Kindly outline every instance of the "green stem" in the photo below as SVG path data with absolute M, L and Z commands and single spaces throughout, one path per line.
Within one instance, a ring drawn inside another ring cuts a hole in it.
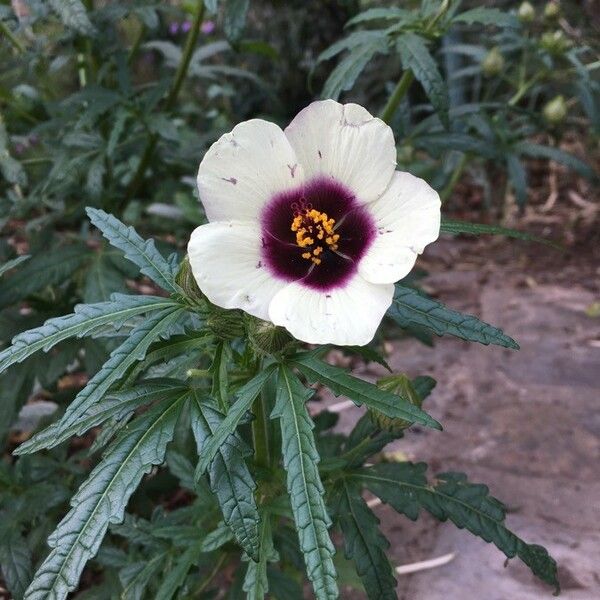
M 409 69 L 404 71 L 402 76 L 389 98 L 381 114 L 381 119 L 388 124 L 390 123 L 398 107 L 414 80 L 414 76 L 411 70 Z
M 191 28 L 187 36 L 183 51 L 182 57 L 175 74 L 173 81 L 165 102 L 165 109 L 168 111 L 172 109 L 176 102 L 187 73 L 194 49 L 196 45 L 200 29 L 200 25 L 203 19 L 204 13 L 204 0 L 198 0 L 194 17 Z M 158 140 L 158 134 L 152 133 L 149 137 L 137 169 L 126 191 L 125 199 L 128 200 L 137 192 L 143 180 L 145 172 L 156 147 Z
M 469 158 L 470 158 L 468 153 L 464 153 L 455 168 L 449 181 L 440 193 L 440 197 L 443 203 L 450 197 L 464 170 L 467 165 Z
M 410 69 L 406 69 L 397 84 L 389 98 L 381 114 L 381 119 L 389 125 L 400 103 L 406 94 L 411 85 L 414 80 L 414 74 Z M 435 26 L 448 10 L 450 6 L 450 0 L 443 0 L 438 11 L 434 16 L 427 24 L 424 30 L 425 34 L 430 33 Z
M 0 20 L 0 30 L 6 37 L 16 50 L 21 54 L 25 52 L 25 48 L 23 44 L 18 39 L 4 22 Z
M 269 434 L 270 430 L 270 425 L 269 412 L 267 404 L 267 398 L 264 393 L 260 393 L 254 402 L 253 409 L 254 420 L 252 422 L 252 434 L 254 450 L 255 454 L 254 459 L 256 465 L 268 469 L 271 465 L 270 438 Z

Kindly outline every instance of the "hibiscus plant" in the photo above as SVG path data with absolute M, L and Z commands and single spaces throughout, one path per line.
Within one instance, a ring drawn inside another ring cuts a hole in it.
M 385 552 L 388 543 L 363 493 L 368 492 L 412 520 L 425 510 L 496 545 L 509 558 L 518 557 L 542 580 L 558 589 L 556 564 L 543 547 L 525 542 L 504 526 L 505 508 L 483 485 L 471 483 L 460 473 L 429 474 L 424 463 L 381 461 L 381 451 L 413 424 L 440 430 L 441 426 L 421 405 L 436 384 L 432 378 L 394 373 L 372 384 L 327 361 L 333 346 L 388 366 L 372 341 L 384 317 L 396 325 L 514 349 L 519 346 L 502 331 L 471 316 L 458 313 L 429 298 L 406 279 L 422 249 L 437 239 L 441 227 L 439 195 L 423 180 L 396 169 L 396 148 L 391 127 L 360 106 L 327 100 L 309 104 L 285 130 L 260 118 L 242 122 L 212 145 L 201 162 L 197 179 L 199 195 L 208 220 L 191 234 L 186 259 L 162 255 L 154 243 L 101 209 L 87 208 L 92 225 L 156 287 L 153 295 L 114 294 L 109 301 L 77 305 L 74 312 L 17 335 L 0 356 L 1 371 L 72 337 L 110 338 L 118 341 L 108 359 L 55 422 L 18 446 L 14 453 L 24 458 L 101 427 L 92 449 L 104 453 L 71 500 L 71 508 L 47 540 L 51 548 L 23 595 L 28 600 L 63 599 L 76 588 L 87 562 L 97 556 L 102 565 L 119 559 L 119 545 L 102 543 L 109 529 L 141 547 L 139 560 L 121 577 L 126 597 L 198 597 L 224 582 L 223 570 L 230 564 L 238 566 L 230 597 L 302 597 L 302 568 L 317 599 L 339 598 L 335 551 L 352 561 L 369 599 L 395 598 L 396 577 Z M 146 475 L 156 479 L 165 460 L 185 493 L 179 506 L 155 510 L 149 522 L 126 512 L 128 502 Z M 318 397 L 314 384 L 367 409 L 347 436 L 335 431 L 336 415 L 324 409 L 313 418 L 306 403 Z

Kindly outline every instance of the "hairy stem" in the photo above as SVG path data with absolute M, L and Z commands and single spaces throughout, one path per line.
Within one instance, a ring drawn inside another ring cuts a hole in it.
M 165 101 L 165 108 L 167 111 L 173 108 L 176 102 L 187 73 L 194 49 L 196 45 L 200 29 L 200 25 L 204 15 L 204 0 L 198 0 L 191 28 L 187 36 L 183 51 L 182 58 L 177 69 L 169 92 Z M 137 169 L 126 191 L 126 200 L 130 199 L 138 190 L 143 180 L 145 172 L 152 157 L 159 137 L 156 133 L 152 133 L 149 137 Z

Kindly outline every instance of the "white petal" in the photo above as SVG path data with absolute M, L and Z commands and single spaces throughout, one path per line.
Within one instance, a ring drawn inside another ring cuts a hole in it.
M 226 220 L 251 220 L 258 219 L 262 208 L 268 200 L 278 193 L 296 187 L 303 182 L 302 168 L 298 163 L 295 153 L 285 135 L 277 125 L 263 120 L 255 119 L 238 124 L 230 133 L 225 134 L 210 147 L 200 165 L 197 178 L 198 191 L 209 221 Z
M 368 209 L 375 221 L 377 230 L 376 238 L 359 264 L 359 273 L 367 280 L 373 283 L 392 283 L 405 277 L 413 267 L 418 254 L 422 253 L 426 245 L 436 240 L 439 236 L 441 215 L 440 210 L 441 204 L 439 196 L 425 181 L 408 173 L 397 171 L 394 175 L 390 186 L 381 198 L 368 205 Z
M 298 114 L 285 130 L 285 134 L 290 141 L 303 168 L 307 180 L 320 176 L 332 177 L 349 188 L 360 202 L 371 202 L 380 196 L 389 184 L 396 165 L 396 152 L 393 134 L 389 126 L 379 119 L 372 116 L 367 110 L 356 104 L 340 104 L 332 100 L 327 100 L 312 103 Z
M 216 222 L 200 226 L 194 230 L 188 245 L 188 251 L 191 268 L 199 287 L 212 303 L 227 309 L 238 308 L 262 319 L 268 319 L 268 306 L 275 294 L 288 283 L 274 279 L 261 258 L 261 243 L 260 230 L 253 224 L 242 222 Z
M 269 307 L 270 320 L 277 325 L 285 327 L 295 338 L 311 344 L 364 345 L 371 341 L 386 311 L 391 304 L 394 291 L 394 285 L 373 285 L 357 275 L 346 286 L 328 291 L 315 290 L 298 283 L 289 284 L 276 294 Z

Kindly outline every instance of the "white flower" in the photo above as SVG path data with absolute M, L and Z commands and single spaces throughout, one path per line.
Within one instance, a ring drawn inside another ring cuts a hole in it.
M 395 171 L 396 151 L 392 129 L 360 106 L 327 100 L 313 103 L 299 113 L 284 132 L 276 125 L 258 118 L 241 123 L 211 146 L 200 165 L 197 179 L 199 194 L 209 222 L 193 231 L 188 247 L 191 268 L 198 285 L 211 302 L 224 308 L 237 308 L 286 328 L 297 339 L 314 344 L 365 345 L 372 339 L 393 298 L 394 283 L 407 275 L 425 246 L 438 238 L 440 225 L 440 198 L 425 181 L 405 172 Z

